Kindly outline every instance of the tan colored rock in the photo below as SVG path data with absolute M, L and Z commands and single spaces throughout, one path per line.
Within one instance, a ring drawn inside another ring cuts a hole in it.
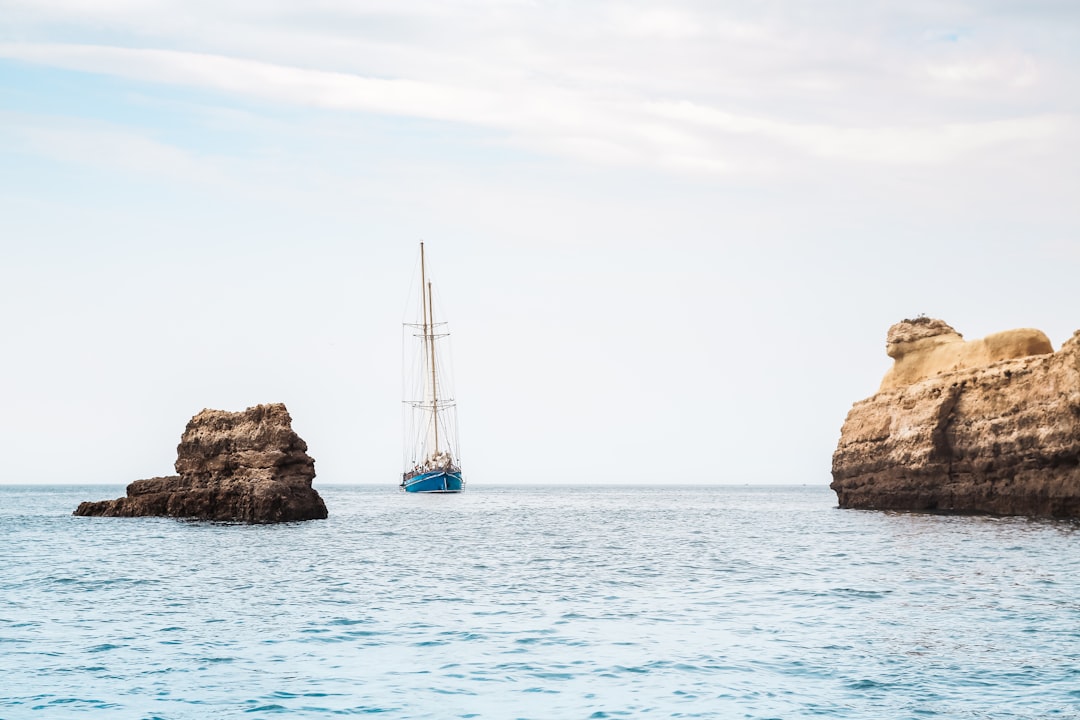
M 1080 517 L 1080 331 L 1056 353 L 1030 354 L 1030 348 L 1042 349 L 1045 336 L 1034 330 L 1013 331 L 990 336 L 963 355 L 951 352 L 957 349 L 959 335 L 939 320 L 934 328 L 890 328 L 890 352 L 899 361 L 916 354 L 917 370 L 891 371 L 878 394 L 854 404 L 844 424 L 833 459 L 831 488 L 837 493 L 840 507 Z M 921 379 L 907 384 L 897 384 L 908 373 Z M 993 359 L 1016 353 L 1027 355 L 1008 359 Z
M 128 485 L 126 496 L 115 500 L 81 503 L 74 515 L 135 516 L 167 516 L 213 520 L 264 523 L 327 518 L 325 503 L 313 488 L 314 461 L 307 453 L 307 445 L 291 428 L 291 419 L 284 404 L 257 405 L 239 413 L 205 409 L 189 421 L 177 450 L 176 471 L 180 475 L 139 480 Z
M 912 320 L 905 320 L 889 328 L 885 352 L 894 359 L 894 364 L 882 380 L 880 391 L 902 387 L 940 374 L 981 367 L 1002 360 L 1052 353 L 1053 348 L 1047 336 L 1039 330 L 1026 328 L 997 333 L 978 340 L 968 342 L 950 326 L 941 320 L 923 317 Z

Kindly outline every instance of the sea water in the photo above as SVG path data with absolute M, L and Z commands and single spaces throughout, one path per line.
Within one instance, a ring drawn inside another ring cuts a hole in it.
M 470 487 L 463 495 L 405 495 L 391 486 L 320 486 L 329 520 L 266 527 L 157 519 L 77 518 L 70 514 L 80 500 L 119 497 L 122 487 L 0 487 L 0 718 L 206 719 L 211 718 L 321 718 L 374 714 L 389 718 L 1080 718 L 1080 524 L 1068 522 L 840 510 L 826 487 Z

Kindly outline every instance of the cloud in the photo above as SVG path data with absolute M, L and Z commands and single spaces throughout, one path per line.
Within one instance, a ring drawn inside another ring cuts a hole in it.
M 886 124 L 862 126 L 802 122 L 759 114 L 738 113 L 692 101 L 656 101 L 646 98 L 608 96 L 537 83 L 509 89 L 476 83 L 460 85 L 400 78 L 376 78 L 341 72 L 294 67 L 242 58 L 171 50 L 64 44 L 6 44 L 0 44 L 0 56 L 59 68 L 117 76 L 143 82 L 185 86 L 290 106 L 427 119 L 487 128 L 523 146 L 572 156 L 594 163 L 641 164 L 714 173 L 757 172 L 782 166 L 781 156 L 793 154 L 804 158 L 888 165 L 930 165 L 955 161 L 959 156 L 1002 144 L 1052 140 L 1076 130 L 1075 117 L 1051 114 L 960 123 L 950 122 L 905 126 Z
M 221 180 L 221 174 L 212 159 L 199 156 L 186 150 L 121 127 L 0 111 L 0 124 L 4 129 L 0 150 L 29 152 L 63 162 L 113 169 L 140 176 L 150 176 L 211 183 Z
M 996 145 L 1026 142 L 1043 143 L 1077 130 L 1077 119 L 1066 115 L 1046 115 L 1007 120 L 994 120 L 977 123 L 952 123 L 923 127 L 846 127 L 834 125 L 792 123 L 773 119 L 737 115 L 686 102 L 653 105 L 653 110 L 660 116 L 728 134 L 755 136 L 775 140 L 801 152 L 815 157 L 873 164 L 900 165 L 925 165 L 952 162 L 962 155 Z
M 950 61 L 927 62 L 924 69 L 928 77 L 953 89 L 967 85 L 991 83 L 998 87 L 1002 86 L 1019 88 L 1030 87 L 1038 81 L 1038 69 L 1036 63 L 1030 58 L 1022 55 L 1000 56 L 987 56 Z
M 815 172 L 824 164 L 934 167 L 969 159 L 986 159 L 1005 146 L 1020 154 L 1075 140 L 1080 109 L 1060 91 L 1077 81 L 1076 63 L 1049 42 L 1052 5 L 1018 23 L 1019 5 L 998 2 L 990 12 L 962 0 L 894 6 L 871 2 L 852 10 L 841 3 L 823 3 L 812 13 L 774 2 L 709 3 L 681 0 L 661 6 L 597 1 L 562 8 L 524 0 L 459 0 L 395 3 L 388 0 L 328 0 L 302 5 L 276 0 L 254 5 L 233 1 L 44 0 L 33 2 L 8 2 L 14 36 L 28 41 L 0 43 L 0 57 L 165 86 L 183 86 L 213 93 L 210 100 L 228 108 L 252 101 L 339 115 L 366 114 L 421 119 L 479 129 L 485 142 L 607 166 L 634 166 L 736 177 Z M 56 43 L 58 37 L 79 38 L 79 43 Z
M 669 8 L 648 8 L 643 10 L 628 8 L 619 8 L 613 14 L 613 26 L 616 31 L 631 37 L 677 39 L 697 38 L 705 34 L 705 30 L 699 18 L 688 11 Z

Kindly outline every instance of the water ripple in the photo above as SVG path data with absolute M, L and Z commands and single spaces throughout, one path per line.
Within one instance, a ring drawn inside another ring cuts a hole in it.
M 72 518 L 69 511 L 82 499 L 122 495 L 122 488 L 0 488 L 0 718 L 61 717 L 182 720 L 284 716 L 300 718 L 370 715 L 398 718 L 852 718 L 951 718 L 978 720 L 1080 716 L 1080 558 L 1077 523 L 839 511 L 826 488 L 474 488 L 459 497 L 410 497 L 382 487 L 321 487 L 332 513 L 328 521 L 274 526 L 225 525 L 153 519 Z

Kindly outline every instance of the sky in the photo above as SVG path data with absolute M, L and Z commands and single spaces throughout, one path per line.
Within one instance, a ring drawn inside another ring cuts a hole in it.
M 829 483 L 831 455 L 850 404 L 873 394 L 890 363 L 883 346 L 889 325 L 920 313 L 946 320 L 968 339 L 1019 326 L 1043 329 L 1057 348 L 1080 327 L 1080 4 L 1067 0 L 750 1 L 336 0 L 0 0 L 0 483 L 114 483 L 170 473 L 186 421 L 204 408 L 239 410 L 263 402 L 284 402 L 316 462 L 318 484 L 399 482 L 402 454 L 402 322 L 421 239 L 451 332 L 464 472 L 472 484 L 551 483 Z

